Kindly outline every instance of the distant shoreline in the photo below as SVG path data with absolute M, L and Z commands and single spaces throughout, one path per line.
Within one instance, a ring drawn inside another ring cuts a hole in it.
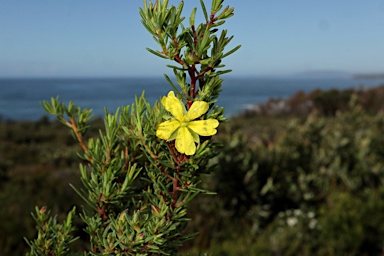
M 353 75 L 353 79 L 384 79 L 384 73 L 380 73 L 376 74 L 359 74 Z

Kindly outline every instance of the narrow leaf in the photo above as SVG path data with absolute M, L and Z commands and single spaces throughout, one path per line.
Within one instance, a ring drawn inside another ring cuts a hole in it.
M 237 51 L 237 50 L 241 48 L 241 45 L 239 45 L 237 46 L 228 52 L 223 55 L 222 58 L 226 57 Z
M 164 74 L 164 76 L 169 83 L 173 89 L 173 90 L 177 92 L 177 94 L 180 94 L 180 92 L 176 86 L 174 84 L 168 76 L 169 75 Z
M 208 16 L 206 8 L 203 0 L 200 0 L 201 7 L 202 7 L 205 19 L 208 24 L 209 19 L 208 21 Z
M 191 27 L 195 25 L 195 19 L 197 8 L 194 8 L 192 11 L 190 18 L 190 25 Z
M 162 58 L 167 59 L 168 59 L 168 56 L 166 56 L 162 54 L 158 51 L 155 51 L 149 48 L 146 48 L 146 50 L 155 55 Z

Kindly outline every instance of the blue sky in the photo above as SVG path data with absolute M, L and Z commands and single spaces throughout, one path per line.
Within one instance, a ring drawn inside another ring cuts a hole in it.
M 144 3 L 140 0 L 15 0 L 0 0 L 0 77 L 99 77 L 160 76 L 164 73 L 173 74 L 166 66 L 169 62 L 154 56 L 144 49 L 148 47 L 158 49 L 151 37 L 141 24 L 138 9 Z M 224 27 L 235 37 L 230 47 L 241 44 L 242 48 L 224 61 L 228 68 L 233 69 L 233 75 L 285 75 L 308 71 L 338 70 L 354 73 L 384 73 L 384 0 L 291 0 L 226 0 L 223 4 L 235 7 L 235 16 L 228 20 Z M 199 6 L 199 0 L 185 0 L 184 13 L 188 18 L 193 6 Z M 177 0 L 170 0 L 174 4 L 178 4 Z

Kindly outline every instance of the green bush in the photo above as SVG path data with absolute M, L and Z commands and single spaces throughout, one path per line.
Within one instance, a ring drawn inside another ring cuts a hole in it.
M 154 3 L 145 0 L 140 12 L 142 23 L 159 46 L 159 50 L 147 49 L 150 53 L 173 62 L 178 66 L 168 65 L 173 71 L 176 77 L 177 85 L 165 74 L 173 90 L 152 105 L 145 99 L 144 93 L 135 99 L 134 103 L 117 109 L 113 114 L 105 110 L 104 127 L 100 129 L 97 137 L 86 139 L 85 135 L 90 126 L 91 110 L 78 107 L 71 101 L 67 104 L 60 102 L 58 97 L 42 102 L 43 108 L 71 131 L 73 137 L 82 149 L 80 168 L 81 187 L 71 186 L 84 201 L 80 216 L 84 224 L 84 229 L 88 236 L 88 246 L 84 251 L 84 255 L 176 255 L 184 242 L 192 238 L 196 235 L 185 230 L 190 219 L 186 217 L 188 204 L 199 194 L 213 194 L 201 186 L 201 174 L 208 173 L 212 170 L 206 163 L 217 154 L 217 144 L 210 141 L 220 123 L 226 120 L 223 114 L 224 110 L 216 105 L 217 99 L 221 91 L 222 80 L 220 76 L 231 71 L 223 69 L 222 60 L 240 48 L 240 45 L 226 52 L 224 50 L 234 37 L 227 37 L 227 31 L 218 29 L 229 17 L 233 16 L 234 8 L 227 7 L 223 8 L 223 0 L 212 0 L 210 12 L 207 11 L 204 1 L 200 1 L 204 22 L 195 25 L 197 7 L 193 9 L 187 26 L 183 24 L 184 18 L 182 14 L 184 2 L 180 2 L 178 6 L 168 6 L 169 0 L 161 0 Z M 76 206 L 69 212 L 65 220 L 59 221 L 56 216 L 50 217 L 46 207 L 37 208 L 33 216 L 37 225 L 37 235 L 35 239 L 25 239 L 30 248 L 28 255 L 66 255 L 71 251 L 69 247 L 74 240 Z
M 246 255 L 242 252 L 246 247 L 251 255 L 273 255 L 281 253 L 285 255 L 378 255 L 382 249 L 382 245 L 384 241 L 382 208 L 384 203 L 382 195 L 384 178 L 383 131 L 384 113 L 370 115 L 357 106 L 353 106 L 351 111 L 337 114 L 333 117 L 326 117 L 314 113 L 303 119 L 287 119 L 286 125 L 279 128 L 273 127 L 277 131 L 273 136 L 253 133 L 248 124 L 257 120 L 232 120 L 220 138 L 225 147 L 222 154 L 215 159 L 217 170 L 213 175 L 212 189 L 218 192 L 220 210 L 210 213 L 222 219 L 227 213 L 226 234 L 213 243 L 212 250 L 216 250 L 218 244 L 229 244 L 233 247 L 227 255 Z M 217 254 L 224 253 L 222 247 Z M 255 130 L 259 130 L 255 124 Z
M 217 196 L 202 196 L 191 202 L 189 215 L 193 220 L 187 229 L 192 233 L 200 230 L 200 234 L 183 250 L 191 252 L 208 251 L 214 255 L 272 255 L 276 254 L 293 255 L 380 255 L 384 238 L 383 212 L 384 208 L 384 188 L 383 184 L 384 156 L 383 136 L 384 116 L 382 112 L 372 115 L 355 106 L 348 112 L 340 113 L 333 117 L 325 117 L 317 113 L 302 118 L 280 117 L 236 117 L 222 126 L 215 140 L 224 145 L 222 153 L 210 162 L 210 168 L 216 168 L 213 176 L 203 176 L 202 188 L 217 192 Z M 79 148 L 72 140 L 68 132 L 55 122 L 33 123 L 1 123 L 2 149 L 1 163 L 5 168 L 6 179 L 0 186 L 0 198 L 5 206 L 0 212 L 1 218 L 8 221 L 1 223 L 2 233 L 0 249 L 5 254 L 22 254 L 26 249 L 26 244 L 22 242 L 22 236 L 32 237 L 35 231 L 30 213 L 36 205 L 46 204 L 61 221 L 74 204 L 80 206 L 80 200 L 69 186 L 69 182 L 79 187 L 78 175 L 73 163 Z M 75 233 L 83 239 L 72 244 L 77 250 L 84 249 L 85 234 Z M 75 224 L 80 231 L 83 226 L 79 220 Z M 96 130 L 89 130 L 91 137 L 96 135 Z M 101 127 L 97 121 L 92 127 Z M 28 136 L 23 132 L 28 128 Z M 65 145 L 60 148 L 53 145 Z M 26 155 L 19 161 L 19 157 Z

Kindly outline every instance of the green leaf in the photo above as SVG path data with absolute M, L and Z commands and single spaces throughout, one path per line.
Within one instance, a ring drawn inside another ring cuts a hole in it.
M 269 177 L 266 184 L 263 187 L 260 192 L 261 195 L 264 195 L 273 189 L 273 178 L 271 177 Z
M 237 46 L 228 52 L 223 55 L 222 58 L 224 58 L 232 54 L 241 48 L 241 45 L 239 45 Z
M 167 65 L 169 64 L 165 65 L 170 68 L 183 71 L 187 71 L 188 69 L 187 68 L 183 68 L 171 65 Z
M 171 80 L 168 76 L 169 75 L 164 74 L 164 76 L 171 86 L 174 91 L 178 94 L 180 94 L 180 91 L 178 89 Z
M 207 24 L 209 21 L 207 11 L 203 0 L 200 0 L 200 3 L 204 14 L 204 18 L 205 18 Z
M 164 59 L 169 59 L 168 56 L 165 55 L 158 51 L 155 51 L 149 48 L 146 48 L 146 50 L 155 55 Z
M 192 11 L 190 18 L 190 26 L 193 27 L 195 26 L 195 19 L 197 8 L 194 8 Z

